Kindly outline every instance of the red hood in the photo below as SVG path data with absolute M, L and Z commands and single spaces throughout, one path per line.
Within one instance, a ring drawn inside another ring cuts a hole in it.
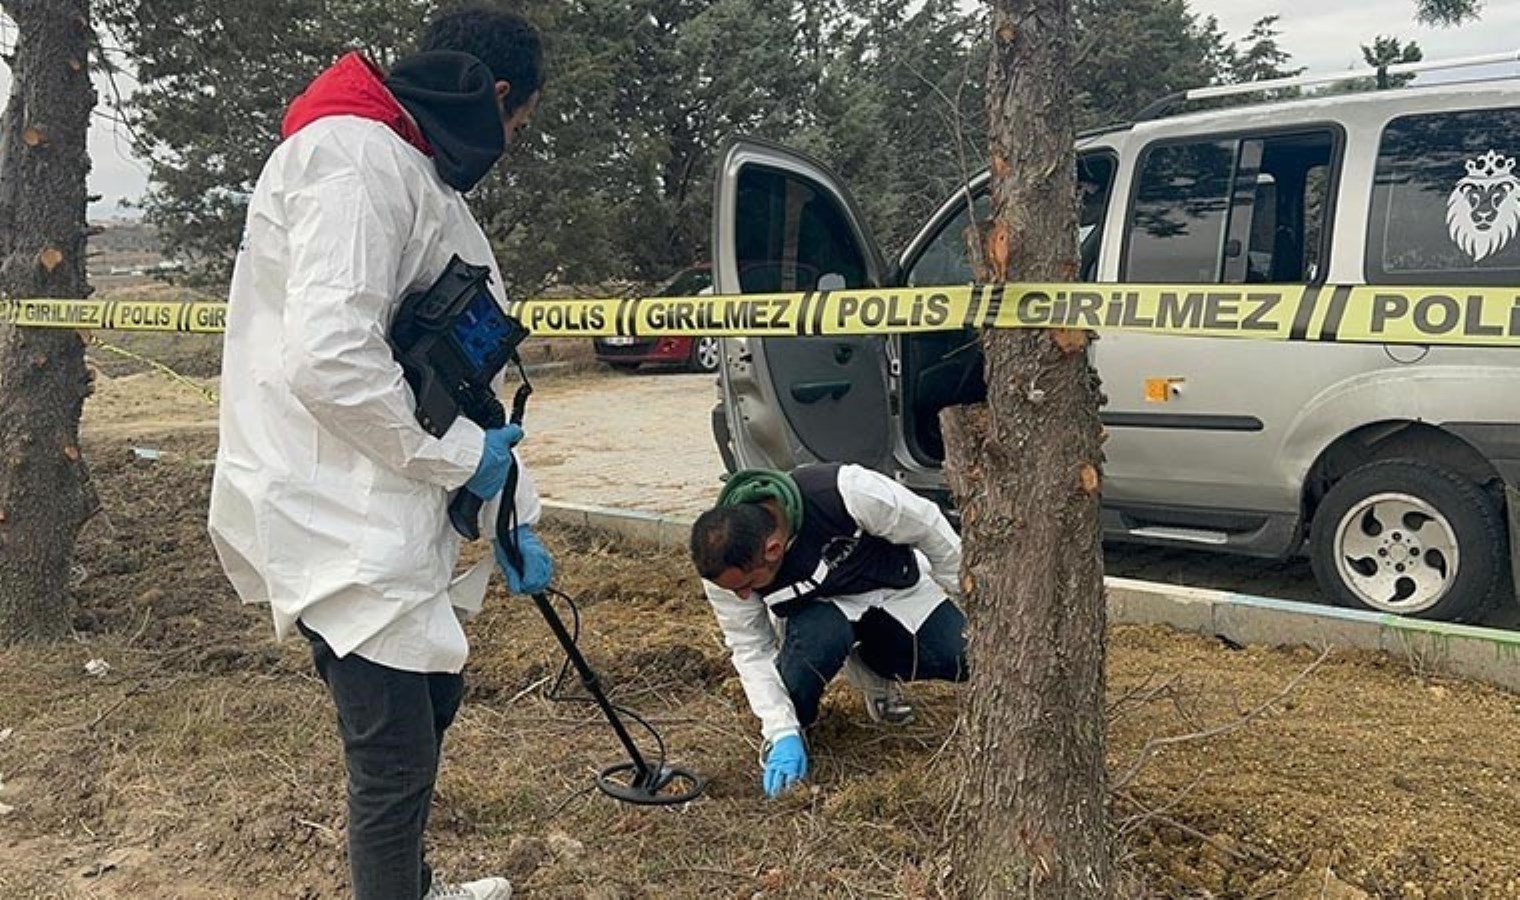
M 327 116 L 351 115 L 383 123 L 420 151 L 431 156 L 434 151 L 415 122 L 384 84 L 380 70 L 359 52 L 350 52 L 321 74 L 290 104 L 282 123 L 282 139 L 288 138 L 307 125 Z

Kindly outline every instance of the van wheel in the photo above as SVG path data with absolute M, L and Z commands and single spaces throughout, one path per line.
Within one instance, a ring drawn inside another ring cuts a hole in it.
M 1506 532 L 1502 513 L 1476 483 L 1446 468 L 1410 460 L 1389 460 L 1362 466 L 1334 484 L 1316 511 L 1311 530 L 1311 562 L 1319 585 L 1341 606 L 1443 621 L 1465 621 L 1477 615 L 1496 597 L 1505 581 L 1507 558 Z

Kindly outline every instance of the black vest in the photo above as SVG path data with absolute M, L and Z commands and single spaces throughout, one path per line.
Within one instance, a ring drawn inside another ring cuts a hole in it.
M 906 589 L 919 581 L 920 573 L 913 551 L 909 546 L 893 544 L 880 537 L 864 534 L 848 511 L 838 486 L 839 463 L 802 466 L 790 472 L 801 493 L 804 507 L 803 525 L 787 550 L 775 580 L 761 597 L 776 615 L 785 617 L 800 610 L 804 603 L 879 589 Z

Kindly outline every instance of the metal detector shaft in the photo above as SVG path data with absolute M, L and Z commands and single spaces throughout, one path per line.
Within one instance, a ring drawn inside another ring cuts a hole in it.
M 649 767 L 616 711 L 600 687 L 599 677 L 584 658 L 545 592 L 539 592 L 531 595 L 538 609 L 578 673 L 582 684 L 602 711 L 634 765 L 635 771 L 632 783 L 634 787 L 643 787 L 651 783 L 657 776 Z

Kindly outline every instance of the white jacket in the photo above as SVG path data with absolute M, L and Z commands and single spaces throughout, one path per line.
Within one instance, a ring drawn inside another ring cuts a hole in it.
M 409 671 L 458 672 L 469 649 L 453 608 L 478 609 L 492 565 L 490 556 L 451 587 L 460 544 L 445 515 L 449 494 L 473 475 L 482 453 L 483 431 L 461 416 L 441 439 L 428 435 L 415 419 L 413 397 L 386 341 L 387 328 L 402 297 L 430 285 L 453 255 L 492 268 L 497 302 L 505 302 L 490 244 L 459 193 L 440 180 L 430 159 L 381 123 L 350 115 L 319 119 L 285 140 L 271 155 L 255 187 L 230 292 L 221 385 L 220 438 L 210 508 L 209 531 L 226 572 L 244 602 L 270 602 L 278 639 L 290 633 L 297 618 L 322 635 L 340 657 L 354 651 L 369 660 Z M 517 498 L 520 520 L 530 525 L 539 515 L 537 494 L 524 471 Z M 487 505 L 482 532 L 490 535 L 496 503 Z
M 873 607 L 881 608 L 914 634 L 947 596 L 958 595 L 961 558 L 961 540 L 935 504 L 874 471 L 855 465 L 841 466 L 837 485 L 847 510 L 863 532 L 914 548 L 921 575 L 915 585 L 901 590 L 880 589 L 861 594 L 827 598 L 839 608 L 852 623 Z M 777 631 L 765 602 L 755 595 L 747 599 L 704 579 L 703 588 L 718 620 L 751 709 L 761 721 L 762 733 L 767 742 L 800 731 L 795 711 L 776 664 L 779 647 Z

